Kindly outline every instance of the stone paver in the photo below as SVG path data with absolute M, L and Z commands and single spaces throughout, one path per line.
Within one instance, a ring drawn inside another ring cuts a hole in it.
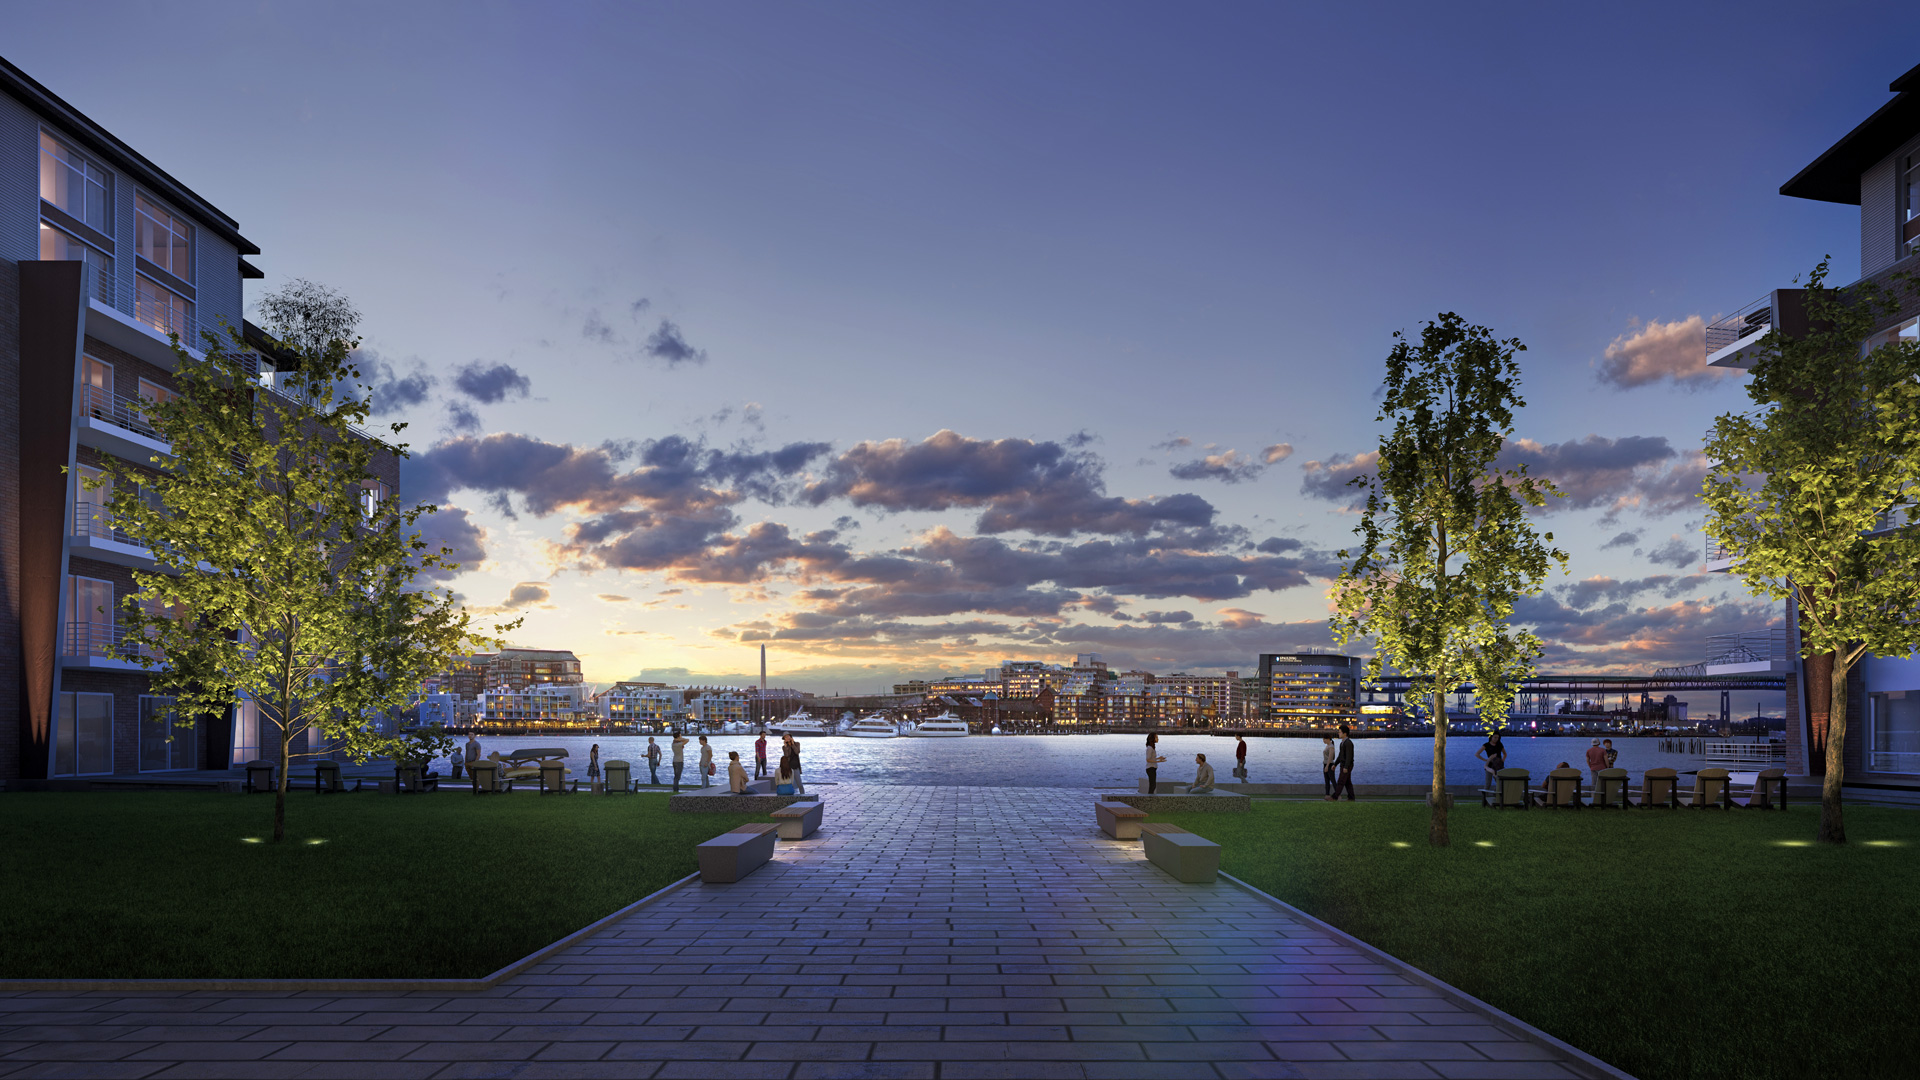
M 739 884 L 684 887 L 611 928 L 488 991 L 473 993 L 31 993 L 0 996 L 0 1080 L 40 1076 L 252 1078 L 723 1077 L 832 1078 L 1115 1078 L 1440 1077 L 1550 1080 L 1589 1073 L 1553 1046 L 1514 1037 L 1389 966 L 1230 884 L 1182 885 L 1144 861 L 1138 841 L 1109 841 L 1094 828 L 1090 791 L 821 785 L 827 820 L 811 839 L 780 843 L 775 862 Z

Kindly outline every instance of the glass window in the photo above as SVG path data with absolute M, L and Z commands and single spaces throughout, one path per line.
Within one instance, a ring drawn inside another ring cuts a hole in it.
M 187 300 L 143 275 L 136 275 L 135 318 L 164 334 L 178 334 L 187 344 L 194 344 L 188 340 L 193 336 L 190 328 L 191 308 Z
M 69 638 L 66 656 L 108 656 L 112 652 L 116 605 L 113 584 L 109 581 L 69 575 L 67 629 Z
M 109 217 L 109 195 L 110 174 L 80 153 L 43 131 L 40 136 L 40 194 L 42 199 L 87 225 L 110 235 L 113 231 Z
M 175 400 L 178 396 L 177 392 L 170 388 L 155 382 L 142 378 L 139 382 L 138 392 L 140 397 L 147 401 L 157 403 L 167 403 Z
M 42 221 L 40 228 L 40 259 L 44 261 L 83 261 L 90 267 L 86 275 L 88 296 L 111 305 L 114 289 L 113 264 L 112 258 L 56 227 Z
M 81 775 L 111 773 L 113 769 L 113 697 L 108 694 L 62 693 L 55 720 L 54 757 L 54 775 Z
M 89 490 L 84 483 L 76 484 L 75 501 L 75 535 L 111 539 L 113 534 L 106 510 L 113 493 L 112 481 L 109 477 L 99 488 Z M 102 479 L 101 469 L 79 464 L 76 469 L 82 481 Z
M 140 749 L 140 767 L 142 771 L 193 769 L 200 768 L 199 726 L 197 722 L 182 724 L 175 710 L 175 698 L 161 696 L 143 696 L 139 699 Z
M 184 281 L 192 282 L 191 237 L 193 228 L 186 221 L 148 199 L 142 194 L 136 194 L 136 254 Z
M 1869 771 L 1911 773 L 1920 771 L 1920 691 L 1894 691 L 1871 694 L 1870 731 Z

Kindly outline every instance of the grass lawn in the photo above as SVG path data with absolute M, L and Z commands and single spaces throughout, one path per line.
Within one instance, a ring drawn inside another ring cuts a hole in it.
M 289 794 L 287 842 L 270 844 L 272 799 L 223 793 L 13 793 L 0 797 L 0 978 L 142 978 L 481 977 L 696 870 L 694 845 L 756 816 L 668 813 L 664 795 L 474 798 L 463 791 L 414 796 Z
M 1158 815 L 1222 844 L 1222 869 L 1644 1080 L 1913 1076 L 1920 1020 L 1920 812 L 1850 806 L 1846 812 L 1850 846 L 1838 850 L 1811 845 L 1819 808 L 1801 805 L 1787 812 L 1503 811 L 1461 806 L 1451 817 L 1452 847 L 1433 850 L 1425 841 L 1429 811 L 1422 803 L 1256 803 L 1249 814 Z

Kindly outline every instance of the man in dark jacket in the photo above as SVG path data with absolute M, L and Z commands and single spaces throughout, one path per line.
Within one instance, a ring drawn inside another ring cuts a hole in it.
M 1340 727 L 1341 736 L 1335 762 L 1338 772 L 1338 778 L 1334 786 L 1333 799 L 1337 801 L 1344 787 L 1348 801 L 1356 801 L 1351 776 L 1354 764 L 1354 749 L 1349 727 L 1343 723 Z

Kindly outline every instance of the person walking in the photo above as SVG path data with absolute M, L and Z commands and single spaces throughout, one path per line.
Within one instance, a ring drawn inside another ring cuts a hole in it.
M 1592 783 L 1591 790 L 1598 790 L 1598 772 L 1609 767 L 1606 753 L 1598 738 L 1593 738 L 1585 756 Z
M 789 736 L 788 754 L 791 765 L 795 794 L 805 794 L 801 757 L 801 742 L 796 738 Z
M 699 769 L 702 788 L 710 785 L 711 779 L 715 772 L 713 754 L 713 750 L 709 743 L 706 735 L 699 735 L 698 739 L 699 745 Z
M 1195 779 L 1188 789 L 1188 794 L 1205 794 L 1214 792 L 1215 775 L 1213 767 L 1207 763 L 1205 753 L 1198 753 L 1195 760 L 1197 766 Z
M 1324 794 L 1328 802 L 1333 800 L 1336 780 L 1336 757 L 1337 753 L 1332 735 L 1323 735 L 1323 780 Z
M 1341 735 L 1335 762 L 1338 772 L 1333 794 L 1327 801 L 1337 801 L 1340 793 L 1344 788 L 1347 794 L 1347 801 L 1355 801 L 1355 793 L 1351 777 L 1354 765 L 1354 748 L 1349 727 L 1343 723 L 1339 729 Z
M 1157 754 L 1158 733 L 1149 733 L 1146 738 L 1146 765 L 1147 793 L 1151 795 L 1157 791 L 1157 765 L 1168 760 Z
M 1476 757 L 1483 761 L 1485 773 L 1485 787 L 1490 790 L 1495 788 L 1498 772 L 1505 767 L 1506 753 L 1500 734 L 1497 730 L 1492 732 L 1487 740 L 1476 753 Z
M 729 783 L 730 791 L 735 794 L 743 794 L 747 791 L 748 778 L 744 767 L 741 762 L 737 751 L 729 751 Z
M 685 760 L 685 747 L 688 741 L 682 733 L 676 731 L 671 743 L 673 774 L 673 792 L 678 793 L 680 786 Z
M 1236 755 L 1236 776 L 1244 782 L 1247 778 L 1246 765 L 1248 749 L 1244 734 L 1237 736 Z
M 763 729 L 759 734 L 754 744 L 756 764 L 754 778 L 758 779 L 764 777 L 767 771 L 768 764 L 766 735 Z
M 645 755 L 649 766 L 650 774 L 650 783 L 654 786 L 658 786 L 658 768 L 662 759 L 662 752 L 654 737 L 650 736 Z

